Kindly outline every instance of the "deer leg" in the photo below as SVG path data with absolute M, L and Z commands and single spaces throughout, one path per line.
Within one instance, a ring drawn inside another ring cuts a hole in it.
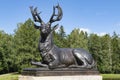
M 57 60 L 53 60 L 55 61 L 50 62 L 48 66 L 49 66 L 50 69 L 53 69 L 58 67 L 59 65 L 59 61 Z
M 78 67 L 87 68 L 88 62 L 87 64 L 86 59 L 78 52 L 76 51 L 72 54 L 74 54 L 75 58 L 81 62 L 82 62 L 82 66 L 81 64 L 80 66 L 78 62 L 78 66 L 75 67 Z
M 48 65 L 44 64 L 43 64 L 40 62 L 36 62 L 32 61 L 31 63 L 32 65 L 36 65 L 42 67 L 46 67 L 47 69 Z

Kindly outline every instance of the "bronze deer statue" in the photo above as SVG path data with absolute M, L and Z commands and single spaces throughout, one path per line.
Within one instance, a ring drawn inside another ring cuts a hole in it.
M 61 20 L 61 19 L 63 15 L 61 7 L 58 5 L 53 7 L 53 13 L 48 23 L 45 24 L 40 17 L 38 11 L 37 13 L 37 8 L 33 9 L 33 7 L 30 7 L 33 18 L 35 22 L 38 22 L 42 25 L 38 26 L 35 23 L 35 28 L 38 29 L 40 29 L 40 33 L 39 50 L 42 57 L 42 62 L 32 62 L 32 64 L 37 65 L 43 67 L 48 67 L 49 69 L 64 68 L 91 68 L 95 67 L 95 62 L 91 54 L 83 49 L 79 48 L 60 48 L 55 45 L 53 41 L 53 37 L 52 34 L 54 30 L 58 27 L 58 24 L 56 25 L 52 28 L 51 29 L 51 25 L 53 22 Z M 58 14 L 55 14 L 55 10 L 57 9 L 58 10 Z M 55 17 L 57 18 L 54 18 Z

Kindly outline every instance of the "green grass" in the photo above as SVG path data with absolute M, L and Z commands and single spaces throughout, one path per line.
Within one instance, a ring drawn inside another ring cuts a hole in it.
M 119 79 L 120 80 L 120 74 L 102 74 L 104 80 L 105 79 Z
M 18 80 L 18 78 L 19 74 L 17 73 L 7 73 L 9 74 L 4 74 L 0 75 L 0 80 Z

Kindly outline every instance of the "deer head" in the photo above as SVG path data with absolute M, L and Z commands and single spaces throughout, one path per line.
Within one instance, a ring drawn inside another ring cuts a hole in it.
M 35 22 L 39 22 L 40 24 L 40 26 L 39 26 L 35 24 L 34 23 L 34 27 L 37 29 L 40 29 L 41 34 L 44 35 L 42 34 L 46 35 L 44 34 L 49 34 L 52 30 L 52 29 L 55 30 L 57 28 L 58 24 L 56 25 L 52 28 L 51 28 L 51 24 L 56 21 L 60 21 L 61 20 L 63 15 L 61 7 L 60 8 L 59 3 L 57 6 L 53 6 L 53 13 L 50 19 L 47 23 L 44 23 L 39 15 L 41 13 L 38 13 L 37 8 L 37 7 L 33 9 L 33 6 L 30 7 L 31 12 L 34 20 Z M 57 15 L 56 13 L 56 8 L 58 11 Z

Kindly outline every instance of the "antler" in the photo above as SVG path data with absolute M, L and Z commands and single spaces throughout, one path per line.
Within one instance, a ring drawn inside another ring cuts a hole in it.
M 37 7 L 33 9 L 33 6 L 30 7 L 31 13 L 35 22 L 40 22 L 41 24 L 45 24 L 44 23 L 39 15 L 40 13 L 37 12 Z
M 61 7 L 59 5 L 58 3 L 58 5 L 53 7 L 53 13 L 49 21 L 49 23 L 50 23 L 61 20 L 61 19 L 63 15 Z M 55 10 L 57 7 L 58 13 L 59 14 L 55 14 Z M 54 17 L 54 16 L 56 16 L 55 20 Z

